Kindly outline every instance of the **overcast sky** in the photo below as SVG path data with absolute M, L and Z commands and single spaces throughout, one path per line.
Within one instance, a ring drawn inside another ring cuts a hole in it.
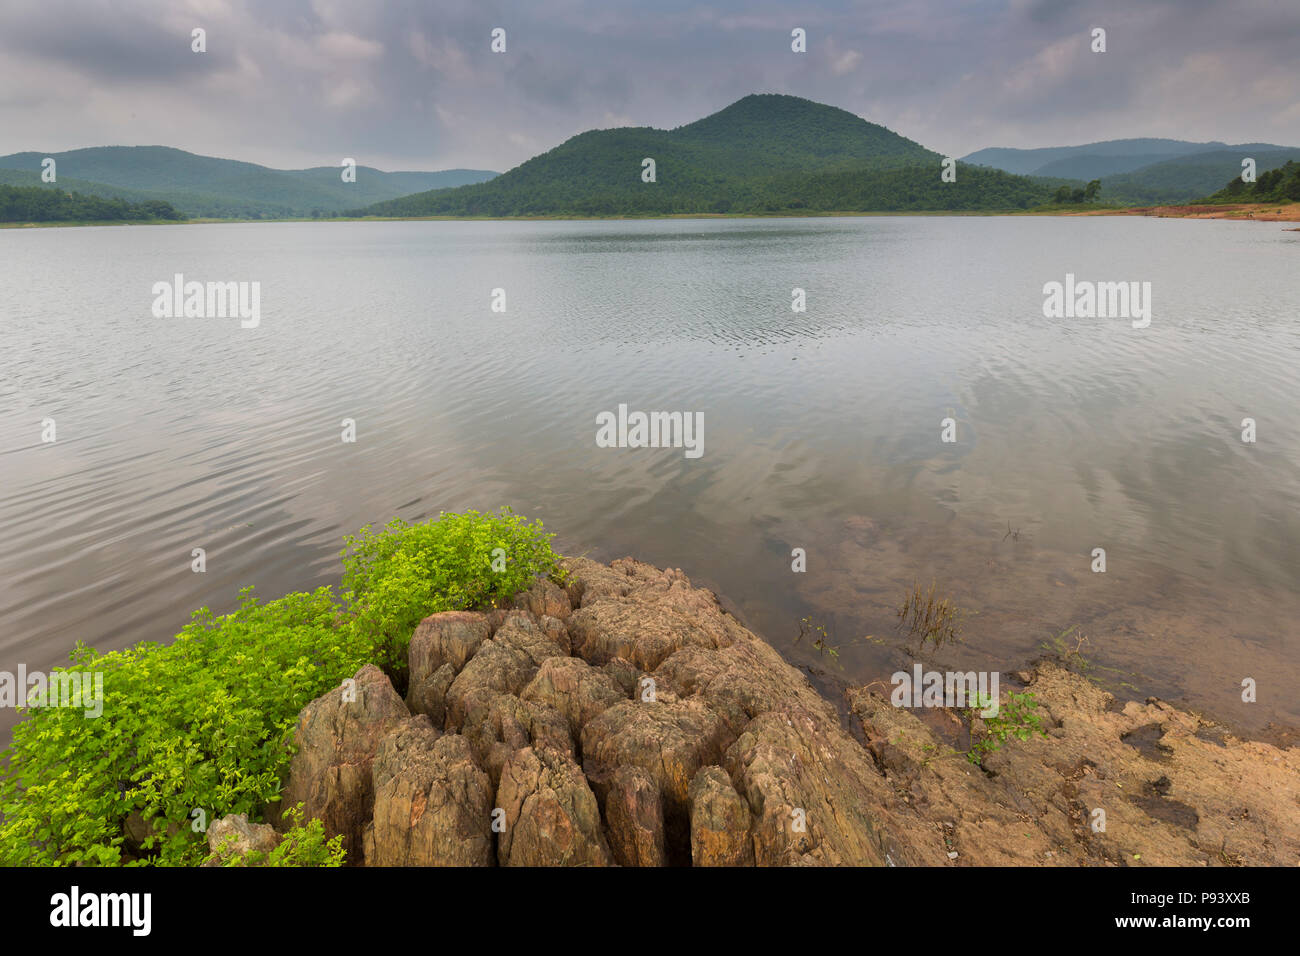
M 509 168 L 585 129 L 627 125 L 671 127 L 689 123 L 751 92 L 784 92 L 839 106 L 947 154 L 960 156 L 986 146 L 1036 147 L 1140 136 L 1300 146 L 1300 0 L 876 0 L 809 3 L 663 0 L 392 0 L 1 0 L 0 5 L 0 152 L 55 151 L 84 146 L 158 144 L 280 167 L 335 165 L 345 156 L 385 169 Z M 1092 27 L 1107 28 L 1107 53 L 1090 52 Z M 808 53 L 791 53 L 790 31 L 806 29 Z M 207 53 L 191 53 L 191 30 L 206 29 Z M 490 32 L 506 29 L 507 52 L 490 52 Z

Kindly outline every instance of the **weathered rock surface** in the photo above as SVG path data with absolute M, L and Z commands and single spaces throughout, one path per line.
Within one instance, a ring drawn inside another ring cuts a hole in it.
M 539 577 L 529 590 L 518 595 L 515 602 L 515 607 L 527 611 L 535 617 L 540 619 L 548 616 L 562 621 L 570 616 L 572 604 L 567 591 L 549 579 Z
M 267 854 L 279 844 L 279 836 L 270 825 L 249 823 L 246 814 L 233 814 L 213 821 L 207 829 L 207 837 L 211 855 L 202 865 L 206 867 L 220 867 L 235 857 L 243 857 L 252 852 Z
M 726 837 L 714 830 L 697 843 L 701 862 L 885 864 L 889 852 L 895 862 L 945 862 L 932 834 L 874 814 L 875 804 L 889 792 L 870 755 L 842 728 L 838 714 L 791 665 L 722 609 L 712 593 L 691 587 L 683 574 L 624 559 L 607 567 L 586 561 L 570 562 L 579 606 L 569 618 L 575 652 L 598 664 L 626 660 L 654 681 L 653 702 L 646 701 L 638 686 L 632 697 L 604 709 L 584 726 L 579 738 L 583 764 L 594 790 L 608 805 L 617 771 L 623 767 L 639 767 L 659 791 L 663 805 L 667 859 L 676 863 L 690 862 L 696 850 L 695 825 L 739 826 L 743 831 Z M 702 776 L 696 809 L 692 807 L 691 783 L 709 767 L 719 768 Z
M 1241 742 L 1157 700 L 1116 709 L 1108 696 L 1081 677 L 1044 663 L 1027 677 L 1043 708 L 1050 738 L 1011 743 L 976 767 L 937 738 L 928 725 L 865 689 L 849 693 L 849 708 L 864 730 L 864 744 L 848 732 L 837 710 L 801 674 L 682 574 L 625 559 L 607 565 L 573 558 L 565 587 L 539 580 L 505 609 L 433 615 L 412 636 L 407 705 L 374 667 L 357 673 L 358 701 L 348 704 L 335 690 L 303 709 L 286 800 L 297 800 L 350 841 L 350 861 L 373 865 L 860 865 L 1296 863 L 1300 856 L 1297 751 Z M 1088 826 L 1098 807 L 1107 813 L 1104 833 Z
M 424 619 L 412 635 L 409 651 L 409 683 L 407 703 L 412 712 L 428 714 L 436 726 L 441 726 L 445 715 L 445 696 L 457 673 L 491 635 L 488 622 L 482 614 L 452 611 L 436 614 Z
M 985 773 L 941 740 L 909 710 L 895 708 L 877 694 L 859 690 L 851 695 L 852 711 L 861 718 L 869 743 L 895 793 L 889 805 L 905 804 L 921 819 L 937 822 L 958 865 L 1155 865 L 1159 866 L 1296 865 L 1300 860 L 1300 751 L 1237 739 L 1209 722 L 1156 699 L 1117 706 L 1113 696 L 1051 661 L 1040 663 L 1025 674 L 1049 736 L 1010 742 L 984 759 Z
M 476 700 L 465 716 L 462 732 L 470 743 L 478 763 L 487 770 L 494 787 L 499 783 L 502 769 L 509 758 L 516 752 L 526 747 L 549 747 L 573 757 L 573 744 L 567 721 L 558 711 L 543 702 L 523 700 L 513 695 L 500 694 Z
M 615 862 L 622 866 L 660 867 L 667 865 L 662 799 L 658 788 L 649 774 L 640 768 L 628 766 L 616 769 L 608 782 L 605 806 L 609 842 Z
M 496 804 L 504 810 L 504 828 L 498 837 L 498 860 L 502 866 L 598 866 L 611 864 L 611 857 L 602 829 L 599 806 L 581 770 L 568 754 L 546 747 L 526 747 L 511 756 L 502 771 Z
M 446 719 L 451 726 L 462 727 L 471 708 L 487 704 L 495 697 L 503 694 L 517 696 L 535 675 L 541 663 L 549 657 L 568 657 L 567 639 L 564 645 L 558 643 L 554 635 L 543 630 L 538 621 L 526 612 L 516 611 L 509 614 L 490 640 L 484 642 L 459 672 L 446 693 Z
M 373 802 L 371 762 L 383 739 L 409 715 L 405 705 L 394 690 L 388 677 L 377 667 L 367 664 L 352 678 L 356 685 L 337 688 L 307 705 L 300 714 L 295 736 L 296 748 L 280 806 L 291 807 L 302 802 L 304 819 L 320 818 L 329 834 L 342 834 L 350 862 L 360 855 L 362 831 L 372 814 Z
M 468 742 L 460 735 L 439 735 L 425 715 L 418 715 L 407 720 L 384 740 L 373 764 L 375 794 L 373 823 L 365 830 L 364 863 L 373 866 L 483 866 L 492 864 L 493 844 L 491 833 L 492 794 L 488 776 L 476 765 Z
M 541 702 L 549 705 L 565 717 L 571 733 L 576 735 L 596 716 L 614 704 L 627 699 L 628 693 L 606 673 L 593 667 L 580 658 L 565 658 L 553 657 L 544 661 L 533 679 L 520 695 L 524 700 Z
M 491 635 L 485 615 L 469 612 L 449 611 L 435 614 L 422 620 L 410 639 L 409 660 L 412 681 L 419 675 L 427 676 L 449 662 L 457 673 Z
M 696 866 L 731 866 L 754 865 L 753 843 L 750 838 L 751 816 L 748 805 L 735 790 L 727 774 L 720 767 L 707 767 L 696 774 L 690 789 L 690 815 L 692 862 Z

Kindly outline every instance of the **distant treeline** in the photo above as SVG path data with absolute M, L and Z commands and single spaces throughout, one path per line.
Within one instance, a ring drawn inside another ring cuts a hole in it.
M 1259 174 L 1253 183 L 1243 182 L 1239 176 L 1230 181 L 1225 187 L 1200 202 L 1215 203 L 1267 202 L 1300 202 L 1300 163 L 1289 161 L 1282 166 Z
M 543 216 L 648 216 L 682 214 L 761 214 L 811 212 L 878 212 L 944 210 L 963 211 L 1031 208 L 1052 200 L 1052 188 L 1026 178 L 990 169 L 959 164 L 955 182 L 942 182 L 938 162 L 928 166 L 831 171 L 730 180 L 717 175 L 711 182 L 692 177 L 681 183 L 660 172 L 660 182 L 652 186 L 636 182 L 623 186 L 586 183 L 578 176 L 539 182 L 513 182 L 505 176 L 488 183 L 405 197 L 351 211 L 348 215 L 486 217 Z
M 123 199 L 99 197 L 47 187 L 28 187 L 0 185 L 0 222 L 104 221 L 123 220 L 181 220 L 185 218 L 167 202 L 158 200 L 131 202 Z

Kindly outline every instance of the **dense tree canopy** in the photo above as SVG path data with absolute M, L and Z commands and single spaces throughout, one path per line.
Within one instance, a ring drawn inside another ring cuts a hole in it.
M 0 185 L 0 222 L 101 221 L 138 220 L 179 220 L 183 218 L 169 203 L 158 200 L 131 202 L 123 199 L 92 196 L 45 187 L 23 187 Z
M 1259 173 L 1254 183 L 1243 182 L 1240 176 L 1235 177 L 1224 188 L 1202 201 L 1212 203 L 1269 202 L 1300 202 L 1300 162 L 1288 161 L 1281 167 Z
M 842 110 L 790 96 L 752 95 L 709 117 L 676 129 L 626 128 L 586 132 L 486 183 L 416 194 L 351 211 L 358 215 L 405 216 L 578 216 L 865 211 L 985 210 L 1026 208 L 1051 199 L 1049 185 L 991 169 L 959 164 L 955 182 L 942 181 L 943 157 L 887 129 Z M 654 159 L 654 182 L 642 179 L 645 159 Z

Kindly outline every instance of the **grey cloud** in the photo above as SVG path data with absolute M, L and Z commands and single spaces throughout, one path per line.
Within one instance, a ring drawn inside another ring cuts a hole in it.
M 194 5 L 208 14 L 179 13 L 175 2 L 143 0 L 124 5 L 86 0 L 6 0 L 0 20 L 0 152 L 124 141 L 151 142 L 282 166 L 333 164 L 344 154 L 383 168 L 437 168 L 458 165 L 505 169 L 588 128 L 608 126 L 613 116 L 641 125 L 677 127 L 751 92 L 784 92 L 838 105 L 946 153 L 959 155 L 988 145 L 1037 146 L 1134 136 L 1300 143 L 1293 63 L 1300 32 L 1300 4 L 1257 0 L 1103 0 L 1085 5 L 1037 0 L 882 0 L 868 4 L 829 0 L 808 3 L 664 0 L 651 4 L 614 4 L 601 0 L 538 0 L 525 4 L 456 0 L 355 3 L 342 0 L 232 0 Z M 209 52 L 199 58 L 188 49 L 188 19 L 209 29 Z M 1106 26 L 1110 51 L 1099 56 L 1086 51 L 1091 26 Z M 509 52 L 491 54 L 488 33 L 496 25 L 508 29 Z M 789 52 L 789 29 L 808 29 L 809 53 Z

